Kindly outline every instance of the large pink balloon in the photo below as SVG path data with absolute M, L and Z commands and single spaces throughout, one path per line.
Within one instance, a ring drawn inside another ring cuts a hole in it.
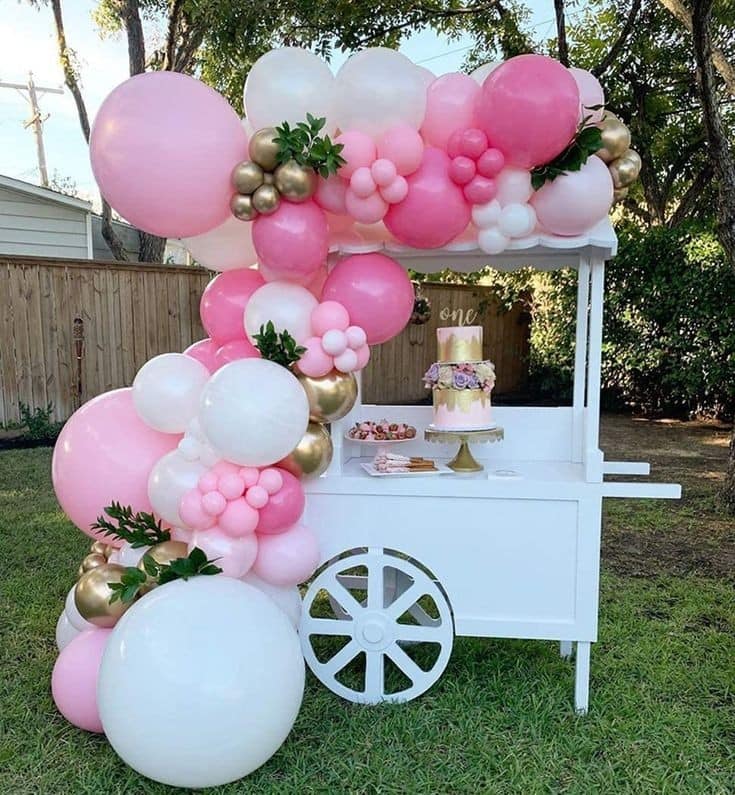
M 476 127 L 475 114 L 476 103 L 481 91 L 480 85 L 468 75 L 456 72 L 443 75 L 431 83 L 427 90 L 427 101 L 426 112 L 421 129 L 421 134 L 428 145 L 446 149 L 449 138 L 454 130 Z
M 535 209 L 538 221 L 544 229 L 551 233 L 563 236 L 573 236 L 581 234 L 607 216 L 613 200 L 613 184 L 608 168 L 600 158 L 591 155 L 580 171 L 566 173 L 543 185 L 532 197 L 531 204 Z
M 222 224 L 230 215 L 229 204 L 233 191 L 229 180 L 234 166 L 248 157 L 248 138 L 238 116 L 220 94 L 194 78 L 170 71 L 156 71 L 134 76 L 121 84 L 105 99 L 95 119 L 90 138 L 90 153 L 93 172 L 102 193 L 116 211 L 137 228 L 165 237 L 188 237 L 200 235 Z
M 55 446 L 52 461 L 52 479 L 57 498 L 63 510 L 75 525 L 92 538 L 98 538 L 118 547 L 122 542 L 90 530 L 90 526 L 113 500 L 132 507 L 134 511 L 153 511 L 148 496 L 148 477 L 154 465 L 161 457 L 175 448 L 181 438 L 181 434 L 166 434 L 153 430 L 141 420 L 133 404 L 132 389 L 126 388 L 105 393 L 87 402 L 70 417 L 61 432 Z
M 246 305 L 252 293 L 265 284 L 263 277 L 257 270 L 248 268 L 226 271 L 217 275 L 205 288 L 200 303 L 200 315 L 203 326 L 213 341 L 219 346 L 236 339 L 244 338 L 243 318 Z
M 216 354 L 219 346 L 209 338 L 205 338 L 194 343 L 184 350 L 184 354 L 193 358 L 201 362 L 210 372 L 214 372 L 219 366 L 216 359 Z
M 269 215 L 259 215 L 253 223 L 253 241 L 258 257 L 258 261 L 280 278 L 288 278 L 296 276 L 307 276 L 315 272 L 325 261 L 328 253 L 329 231 L 325 212 L 312 200 L 302 203 L 283 201 L 275 212 Z
M 215 370 L 233 361 L 245 358 L 261 358 L 260 351 L 246 338 L 241 339 L 232 340 L 218 349 L 216 353 L 216 365 Z
M 577 84 L 580 96 L 581 107 L 580 114 L 580 120 L 588 119 L 586 124 L 596 124 L 601 121 L 605 113 L 604 107 L 593 110 L 592 108 L 600 105 L 604 106 L 605 101 L 604 90 L 595 76 L 589 71 L 575 67 L 570 67 L 569 71 Z
M 367 335 L 367 340 L 370 345 L 382 343 L 398 334 L 407 324 L 413 311 L 414 293 L 411 282 L 405 270 L 395 261 L 379 252 L 349 256 L 337 264 L 327 278 L 322 294 L 322 301 L 332 300 L 341 303 L 348 311 L 351 324 L 362 327 Z
M 305 503 L 305 496 L 303 487 L 299 479 L 289 472 L 280 468 L 276 468 L 283 480 L 283 485 L 276 493 L 271 495 L 268 502 L 260 511 L 259 520 L 255 531 L 260 534 L 277 534 L 282 532 L 299 520 L 304 511 Z
M 315 533 L 302 524 L 296 524 L 284 532 L 274 535 L 261 535 L 258 539 L 258 551 L 252 570 L 254 574 L 269 584 L 277 586 L 293 586 L 305 581 L 314 573 L 319 561 L 319 545 Z
M 486 78 L 476 107 L 478 122 L 488 136 L 492 146 L 501 150 L 510 164 L 530 168 L 546 163 L 562 152 L 574 136 L 579 119 L 580 99 L 577 84 L 568 69 L 553 59 L 542 55 L 528 54 L 514 57 L 503 63 Z
M 102 658 L 111 629 L 94 629 L 81 632 L 62 650 L 53 668 L 51 683 L 52 695 L 59 712 L 73 725 L 90 732 L 102 733 L 103 729 L 97 706 L 97 681 Z
M 471 219 L 471 210 L 460 187 L 449 176 L 450 158 L 439 148 L 429 147 L 425 151 L 420 168 L 413 174 L 406 177 L 409 187 L 408 195 L 402 202 L 390 206 L 384 220 L 385 225 L 398 241 L 414 248 L 435 248 L 443 246 L 465 230 Z

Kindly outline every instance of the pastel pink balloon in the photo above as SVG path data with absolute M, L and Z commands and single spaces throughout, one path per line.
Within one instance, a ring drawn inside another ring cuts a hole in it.
M 477 169 L 475 162 L 471 158 L 461 155 L 452 159 L 449 166 L 449 174 L 454 183 L 461 185 L 466 185 L 472 180 L 476 173 Z
M 312 332 L 317 336 L 321 336 L 331 329 L 347 330 L 350 324 L 350 320 L 349 313 L 343 305 L 335 301 L 323 301 L 313 311 L 311 315 L 311 322 Z
M 210 560 L 216 559 L 216 565 L 221 569 L 224 576 L 236 578 L 241 578 L 251 569 L 256 558 L 259 544 L 256 535 L 250 532 L 240 537 L 231 537 L 217 527 L 207 531 L 194 533 L 188 545 L 189 551 L 196 547 L 202 549 Z
M 53 669 L 51 680 L 52 696 L 58 710 L 70 723 L 77 727 L 90 732 L 102 733 L 103 729 L 97 706 L 97 682 L 100 666 L 107 641 L 112 630 L 97 628 L 83 631 L 70 641 L 59 654 Z
M 198 488 L 203 493 L 214 491 L 218 488 L 218 472 L 211 470 L 201 475 L 198 481 Z
M 451 241 L 467 227 L 471 216 L 470 208 L 460 188 L 449 177 L 449 157 L 441 149 L 430 147 L 425 150 L 421 168 L 406 179 L 409 185 L 408 195 L 401 203 L 390 206 L 384 220 L 386 227 L 400 243 L 417 248 L 438 248 Z M 350 311 L 353 321 L 357 320 Z
M 325 375 L 333 369 L 333 359 L 323 349 L 321 343 L 321 337 L 311 337 L 302 344 L 307 350 L 301 357 L 298 362 L 298 368 L 305 376 L 317 378 Z
M 219 346 L 214 341 L 209 338 L 205 338 L 194 343 L 184 350 L 184 354 L 189 356 L 201 362 L 211 373 L 217 369 L 216 354 Z
M 390 184 L 384 187 L 380 188 L 380 195 L 388 204 L 396 204 L 402 201 L 408 195 L 408 183 L 405 177 L 398 175 Z
M 350 179 L 350 190 L 358 197 L 364 199 L 370 196 L 376 189 L 376 183 L 373 178 L 370 167 L 361 167 L 354 171 Z
M 335 143 L 344 145 L 340 155 L 347 161 L 338 171 L 339 176 L 348 180 L 358 168 L 370 166 L 377 156 L 375 144 L 372 138 L 364 133 L 354 130 L 349 130 L 336 137 Z
M 587 124 L 596 124 L 601 121 L 604 115 L 605 111 L 604 107 L 594 110 L 589 109 L 592 107 L 605 104 L 605 97 L 603 88 L 595 76 L 589 71 L 575 67 L 570 67 L 569 71 L 577 84 L 580 97 L 580 120 L 590 117 Z
M 322 347 L 325 352 L 332 356 L 339 356 L 348 348 L 348 341 L 345 332 L 337 329 L 331 329 L 324 334 L 322 338 Z
M 425 117 L 421 129 L 421 134 L 428 145 L 445 149 L 451 135 L 455 130 L 475 126 L 475 105 L 481 89 L 479 84 L 468 75 L 456 72 L 442 75 L 430 84 L 427 90 L 427 101 Z
M 579 171 L 566 173 L 543 185 L 532 197 L 531 204 L 535 210 L 539 223 L 550 233 L 563 236 L 573 236 L 582 234 L 595 224 L 607 216 L 613 200 L 613 184 L 608 168 L 600 158 L 591 155 Z
M 238 269 L 219 273 L 205 288 L 200 303 L 200 315 L 202 323 L 210 338 L 220 347 L 233 340 L 244 339 L 243 316 L 246 305 L 253 292 L 266 283 L 258 271 L 251 269 Z
M 399 175 L 405 176 L 414 172 L 419 168 L 423 155 L 424 145 L 423 140 L 418 131 L 407 125 L 397 125 L 387 130 L 378 141 L 377 152 L 378 157 L 388 159 L 394 164 Z
M 216 353 L 216 357 L 217 369 L 233 361 L 245 358 L 261 358 L 260 352 L 247 338 L 232 340 L 219 348 Z
M 278 209 L 270 215 L 260 215 L 253 221 L 253 240 L 260 262 L 279 276 L 308 276 L 316 272 L 325 261 L 328 253 L 329 232 L 325 212 L 312 200 L 298 204 L 286 201 L 282 201 Z
M 218 483 L 218 488 L 223 497 L 228 500 L 233 500 L 243 495 L 245 488 L 245 480 L 238 474 L 234 473 L 226 474 L 219 478 Z
M 357 359 L 357 370 L 363 369 L 367 364 L 370 358 L 370 349 L 368 345 L 364 345 L 356 349 Z
M 63 428 L 54 447 L 52 462 L 52 476 L 55 492 L 62 509 L 73 523 L 89 536 L 117 547 L 123 544 L 121 540 L 92 531 L 90 527 L 113 501 L 132 506 L 134 511 L 153 512 L 148 496 L 148 477 L 155 463 L 164 455 L 177 447 L 182 434 L 166 434 L 153 430 L 141 420 L 133 404 L 132 389 L 126 388 L 104 393 L 86 403 L 72 415 Z
M 373 180 L 375 184 L 381 187 L 385 187 L 391 184 L 398 174 L 394 163 L 386 158 L 379 158 L 371 165 L 370 172 Z
M 218 518 L 218 525 L 221 530 L 230 537 L 237 538 L 241 537 L 253 532 L 258 522 L 258 511 L 249 503 L 244 496 L 228 503 L 222 513 Z M 253 489 L 259 488 L 254 485 Z
M 352 218 L 361 223 L 368 224 L 375 223 L 383 219 L 388 209 L 388 204 L 377 191 L 365 198 L 358 197 L 349 187 L 346 193 L 346 207 L 348 212 Z
M 252 569 L 254 574 L 269 584 L 277 586 L 293 586 L 305 581 L 314 573 L 319 562 L 319 548 L 317 536 L 303 524 L 295 524 L 279 534 L 271 535 L 263 534 L 258 536 L 258 550 L 256 559 Z
M 501 151 L 495 148 L 489 148 L 480 156 L 477 162 L 477 170 L 482 176 L 489 177 L 495 177 L 503 168 L 505 164 L 505 159 Z
M 258 483 L 260 474 L 260 470 L 255 467 L 243 467 L 239 469 L 239 474 L 248 488 Z
M 185 525 L 189 528 L 197 530 L 205 530 L 213 526 L 216 522 L 214 516 L 206 512 L 204 508 L 202 495 L 197 489 L 193 489 L 186 492 L 181 498 L 179 505 L 179 515 Z M 210 492 L 211 495 L 216 492 Z
M 227 501 L 223 495 L 217 491 L 213 491 L 204 495 L 201 500 L 202 508 L 204 512 L 210 516 L 217 516 L 223 512 L 227 506 Z
M 358 326 L 350 326 L 346 331 L 347 340 L 350 348 L 355 349 L 361 348 L 363 346 L 367 344 L 367 336 L 364 330 Z
M 464 129 L 458 129 L 452 133 L 448 140 L 446 150 L 450 158 L 455 158 L 462 155 L 461 148 L 463 137 Z
M 248 505 L 256 509 L 261 509 L 268 503 L 269 495 L 265 488 L 260 485 L 255 485 L 248 489 L 245 495 L 245 499 Z
M 492 200 L 497 192 L 497 187 L 494 180 L 477 174 L 464 188 L 464 194 L 468 201 L 474 204 L 483 204 Z
M 345 192 L 348 184 L 338 174 L 333 174 L 326 179 L 319 177 L 317 184 L 317 189 L 314 198 L 315 202 L 327 212 L 337 214 L 346 214 L 345 201 Z
M 413 311 L 414 299 L 413 287 L 405 270 L 394 260 L 380 253 L 355 254 L 338 262 L 329 275 L 324 287 L 323 296 L 325 300 L 337 300 L 345 306 L 353 324 L 361 327 L 366 332 L 368 344 L 379 344 L 397 335 L 407 324 Z
M 346 373 L 353 372 L 357 369 L 358 361 L 357 353 L 353 349 L 348 348 L 334 358 L 334 368 L 341 372 Z
M 260 534 L 276 534 L 285 530 L 298 521 L 303 513 L 305 505 L 305 496 L 303 487 L 299 479 L 286 470 L 273 467 L 273 471 L 279 474 L 282 480 L 281 487 L 270 495 L 267 505 L 260 510 L 260 517 L 256 532 Z
M 279 468 L 270 467 L 261 471 L 258 480 L 258 485 L 263 487 L 269 495 L 273 495 L 282 488 L 284 482 L 282 472 Z
M 509 163 L 526 168 L 530 168 L 547 163 L 564 150 L 574 136 L 578 124 L 580 103 L 579 90 L 572 74 L 556 60 L 543 55 L 527 54 L 509 59 L 492 72 L 484 81 L 477 107 L 478 122 L 493 145 L 502 151 Z
M 233 192 L 230 181 L 233 168 L 248 157 L 248 139 L 240 119 L 222 96 L 202 82 L 174 71 L 154 71 L 134 76 L 117 86 L 105 99 L 95 118 L 90 137 L 90 156 L 94 175 L 102 193 L 115 210 L 135 227 L 160 236 L 173 238 L 197 236 L 217 227 L 230 217 L 229 203 Z

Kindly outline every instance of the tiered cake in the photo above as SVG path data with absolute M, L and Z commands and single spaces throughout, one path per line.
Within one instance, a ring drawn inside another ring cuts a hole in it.
M 493 363 L 482 358 L 483 330 L 480 326 L 448 327 L 437 329 L 438 361 L 431 366 L 424 376 L 424 382 L 433 392 L 433 420 L 432 427 L 444 430 L 482 430 L 493 426 L 491 415 L 491 392 L 495 383 L 495 373 Z

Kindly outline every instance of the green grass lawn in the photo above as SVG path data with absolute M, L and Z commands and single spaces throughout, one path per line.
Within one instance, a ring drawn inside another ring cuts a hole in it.
M 591 712 L 583 718 L 573 714 L 573 664 L 559 659 L 557 644 L 548 642 L 457 639 L 447 672 L 428 693 L 406 706 L 370 708 L 344 703 L 309 677 L 302 711 L 286 744 L 266 765 L 246 780 L 211 792 L 235 793 L 374 792 L 386 793 L 565 792 L 584 793 L 735 792 L 735 616 L 732 567 L 735 526 L 716 512 L 714 495 L 724 459 L 725 430 L 713 427 L 653 424 L 635 425 L 628 420 L 607 418 L 605 440 L 611 459 L 629 452 L 634 438 L 637 457 L 652 454 L 657 479 L 678 479 L 687 489 L 682 503 L 610 501 L 606 509 L 600 640 L 592 649 Z M 74 729 L 56 712 L 50 696 L 50 674 L 55 658 L 54 625 L 88 542 L 61 516 L 49 482 L 50 449 L 0 452 L 0 795 L 67 793 L 157 793 L 174 791 L 141 778 L 118 759 L 103 738 Z M 144 722 L 146 704 L 132 704 Z

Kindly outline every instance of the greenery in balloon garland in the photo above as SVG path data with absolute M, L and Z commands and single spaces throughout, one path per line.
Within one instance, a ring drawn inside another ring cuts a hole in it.
M 110 605 L 117 601 L 126 602 L 133 602 L 140 594 L 141 589 L 144 585 L 149 586 L 152 579 L 157 585 L 163 585 L 178 579 L 187 580 L 195 576 L 220 574 L 222 570 L 215 565 L 216 561 L 210 560 L 200 548 L 196 547 L 191 550 L 188 556 L 175 559 L 166 564 L 157 562 L 149 554 L 145 554 L 142 559 L 143 570 L 136 567 L 126 567 L 119 582 L 107 583 L 112 593 L 109 599 Z
M 260 351 L 262 358 L 272 361 L 288 369 L 306 352 L 306 348 L 299 346 L 287 330 L 277 332 L 272 321 L 268 321 L 266 325 L 261 325 L 259 333 L 254 335 L 256 348 Z
M 335 173 L 347 161 L 340 155 L 344 145 L 332 142 L 328 134 L 323 137 L 319 135 L 326 122 L 325 118 L 316 118 L 307 112 L 307 122 L 299 122 L 292 128 L 287 121 L 276 127 L 277 135 L 275 141 L 278 145 L 277 161 L 282 164 L 292 160 L 296 161 L 299 165 L 309 167 L 325 179 L 331 174 Z
M 557 177 L 568 172 L 579 171 L 586 162 L 589 157 L 599 150 L 602 146 L 601 130 L 596 126 L 587 124 L 591 116 L 587 116 L 582 120 L 571 142 L 564 151 L 547 164 L 534 168 L 531 172 L 532 187 L 537 190 L 547 181 L 552 181 Z M 603 106 L 589 106 L 588 110 L 598 110 Z
M 109 506 L 105 507 L 104 512 L 112 521 L 100 515 L 95 523 L 90 526 L 92 530 L 100 531 L 107 535 L 113 536 L 130 544 L 132 548 L 148 547 L 171 540 L 169 530 L 163 530 L 161 520 L 157 521 L 151 513 L 141 512 L 133 512 L 131 506 L 123 506 L 118 502 L 114 502 Z

